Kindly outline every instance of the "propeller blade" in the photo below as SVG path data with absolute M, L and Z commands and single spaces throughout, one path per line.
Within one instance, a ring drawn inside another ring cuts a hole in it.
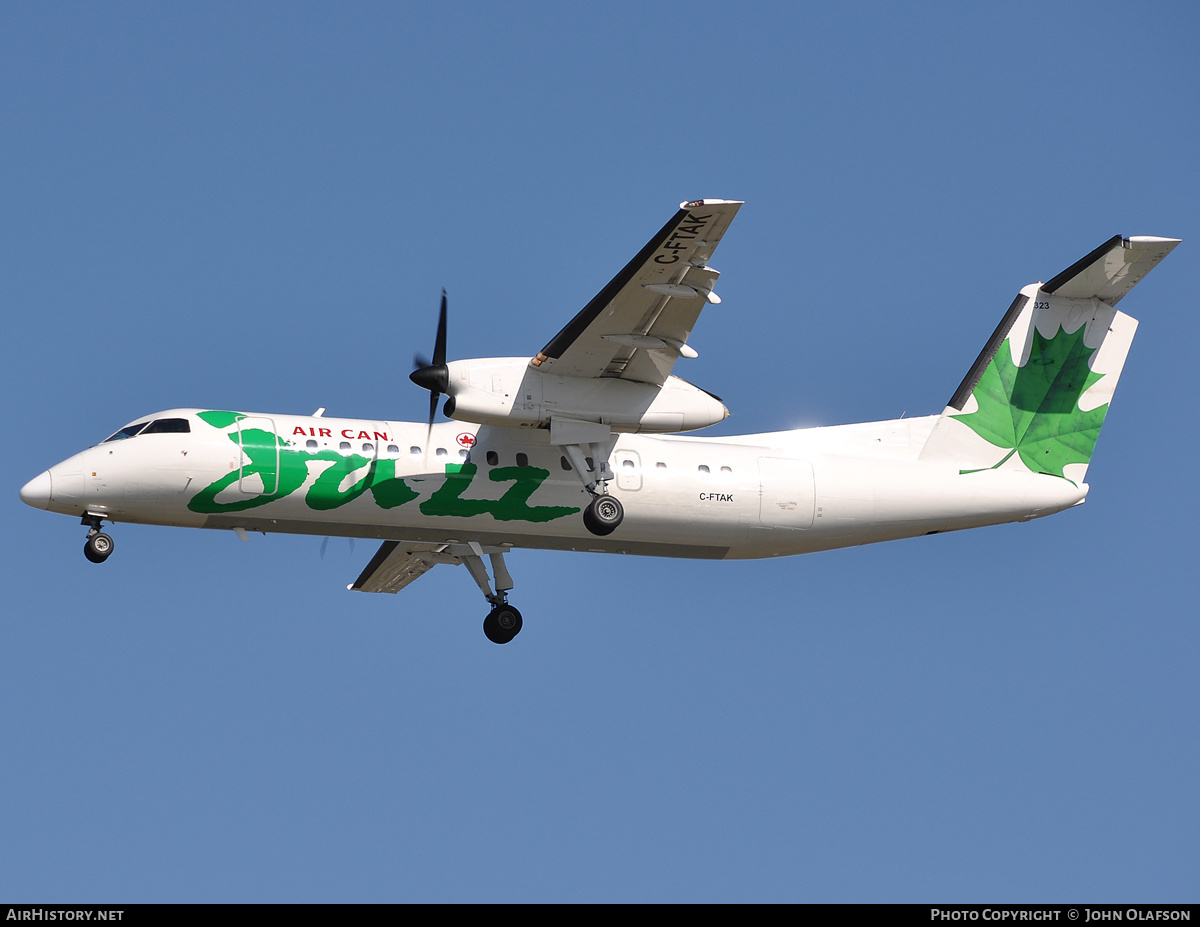
M 425 445 L 427 451 L 430 443 L 432 428 L 436 415 L 437 407 L 439 399 L 439 393 L 435 392 L 431 392 L 427 431 L 427 435 Z
M 320 548 L 320 556 L 322 560 L 325 558 L 326 552 L 329 544 L 330 538 L 329 536 L 325 536 L 322 541 Z M 355 543 L 355 539 L 351 536 L 348 540 L 350 553 L 353 555 Z
M 436 397 L 449 391 L 449 373 L 445 362 L 447 333 L 447 298 L 445 290 L 443 291 L 432 362 L 428 362 L 419 354 L 414 355 L 414 369 L 410 375 L 410 381 L 434 394 L 434 398 L 431 404 L 431 424 L 436 410 Z
M 432 362 L 433 366 L 444 366 L 446 361 L 447 313 L 447 295 L 444 288 L 442 294 L 438 325 Z
M 430 400 L 425 450 L 427 461 L 434 422 L 440 397 L 449 392 L 449 372 L 446 364 L 447 332 L 447 294 L 443 288 L 432 361 L 428 360 L 419 354 L 414 354 L 413 362 L 415 368 L 410 375 L 410 381 L 430 392 Z

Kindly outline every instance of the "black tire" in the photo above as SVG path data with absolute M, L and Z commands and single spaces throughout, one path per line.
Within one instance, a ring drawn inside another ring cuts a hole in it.
M 590 532 L 598 536 L 606 536 L 610 534 L 622 523 L 624 515 L 623 507 L 618 499 L 611 495 L 596 496 L 585 509 L 583 515 L 584 524 Z
M 488 614 L 483 623 L 483 629 L 486 637 L 495 644 L 505 644 L 512 640 L 521 630 L 523 622 L 520 612 L 511 605 L 502 605 L 496 607 Z
M 115 545 L 111 537 L 104 533 L 97 533 L 86 540 L 84 548 L 85 557 L 92 563 L 102 563 L 112 554 Z

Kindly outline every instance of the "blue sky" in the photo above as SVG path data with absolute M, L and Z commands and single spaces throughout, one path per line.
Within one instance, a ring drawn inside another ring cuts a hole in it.
M 1191 4 L 666 4 L 210 5 L 10 3 L 0 8 L 0 299 L 6 344 L 3 476 L 7 522 L 0 629 L 0 898 L 13 901 L 684 900 L 713 901 L 1196 901 L 1200 867 L 1195 460 L 1197 168 L 1200 15 Z M 21 483 L 139 415 L 177 405 L 420 420 L 427 396 L 407 381 L 413 352 L 431 350 L 440 288 L 449 289 L 451 356 L 533 354 L 632 256 L 686 198 L 746 200 L 716 257 L 723 303 L 705 311 L 684 376 L 722 396 L 734 414 L 713 435 L 939 412 L 1020 286 L 1053 275 L 1117 232 L 1186 239 L 1120 306 L 1143 322 L 1090 468 L 1088 504 L 1049 520 L 769 562 L 711 563 L 528 551 L 509 558 L 526 629 L 506 648 L 482 638 L 482 601 L 464 570 L 436 570 L 396 597 L 346 593 L 375 546 L 311 538 L 116 526 L 117 554 L 101 568 L 83 560 L 81 527 L 19 503 Z

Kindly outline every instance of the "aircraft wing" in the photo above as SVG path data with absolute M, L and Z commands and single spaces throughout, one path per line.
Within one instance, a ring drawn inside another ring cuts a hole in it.
M 388 540 L 384 542 L 369 563 L 349 589 L 356 591 L 384 593 L 396 593 L 440 563 L 460 564 L 461 558 L 447 552 L 448 545 Z
M 720 301 L 712 291 L 719 273 L 706 265 L 742 203 L 737 201 L 703 200 L 683 203 L 677 213 L 613 279 L 532 359 L 531 365 L 549 374 L 584 378 L 613 377 L 662 386 L 679 355 L 696 356 L 685 344 L 704 305 Z

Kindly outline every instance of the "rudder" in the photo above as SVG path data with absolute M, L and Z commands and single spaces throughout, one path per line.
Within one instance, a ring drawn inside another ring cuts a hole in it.
M 993 469 L 1015 469 L 1059 477 L 1081 485 L 1138 322 L 1113 307 L 1179 242 L 1173 239 L 1116 236 L 1046 283 L 1023 288 L 949 402 L 921 452 L 921 459 L 953 461 L 963 474 Z

